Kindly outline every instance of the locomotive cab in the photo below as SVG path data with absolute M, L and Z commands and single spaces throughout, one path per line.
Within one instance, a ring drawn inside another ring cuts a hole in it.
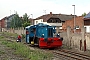
M 31 44 L 37 43 L 36 30 L 36 28 L 32 26 L 28 27 L 26 27 L 26 43 Z

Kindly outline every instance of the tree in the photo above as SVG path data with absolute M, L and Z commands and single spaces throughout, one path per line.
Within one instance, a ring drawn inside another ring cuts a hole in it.
M 11 27 L 15 27 L 13 28 L 20 27 L 25 27 L 30 25 L 29 15 L 28 17 L 27 13 L 24 14 L 22 18 L 21 19 L 17 13 L 16 13 L 14 17 L 13 19 L 12 17 L 11 23 Z
M 28 17 L 27 13 L 24 14 L 22 20 L 23 18 L 23 25 L 22 23 L 23 27 L 25 27 L 30 25 L 29 15 Z
M 29 17 L 26 12 L 23 16 L 24 23 L 25 22 L 31 22 L 29 21 Z
M 26 21 L 23 25 L 23 27 L 29 26 L 31 24 L 27 22 Z
M 85 11 L 82 15 L 82 16 L 86 16 L 86 15 Z
M 11 23 L 11 27 L 16 28 L 17 27 L 21 27 L 22 25 L 22 20 L 17 13 L 16 13 L 14 17 L 12 18 Z

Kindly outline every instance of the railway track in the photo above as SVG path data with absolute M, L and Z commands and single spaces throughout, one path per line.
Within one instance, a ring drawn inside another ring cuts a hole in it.
M 65 60 L 90 60 L 90 56 L 83 54 L 77 53 L 69 50 L 65 50 L 64 49 L 56 51 L 53 52 L 55 56 L 54 57 Z
M 43 51 L 47 51 L 45 52 L 49 51 L 47 52 L 53 52 L 54 56 L 54 60 L 61 60 L 59 59 L 64 60 L 90 60 L 90 56 L 83 54 L 82 54 L 68 50 L 61 49 L 59 50 L 51 50 L 51 51 L 47 49 L 40 49 Z M 8 39 L 8 41 L 13 42 L 16 40 Z M 24 44 L 30 47 L 30 44 L 25 44 L 23 41 Z M 35 48 L 32 47 L 33 50 L 37 49 L 39 49 L 35 47 Z M 58 59 L 55 59 L 56 58 Z

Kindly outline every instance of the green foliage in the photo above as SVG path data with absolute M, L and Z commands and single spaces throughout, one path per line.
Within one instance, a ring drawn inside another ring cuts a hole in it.
M 85 11 L 82 15 L 83 17 L 87 15 L 86 14 Z
M 28 17 L 27 13 L 26 12 L 23 16 L 23 22 L 22 26 L 25 27 L 30 25 L 29 15 Z
M 47 59 L 45 60 L 50 60 L 50 57 L 52 57 L 52 54 L 48 53 L 44 53 L 39 51 L 40 50 L 30 50 L 30 48 L 28 46 L 24 45 L 22 44 L 24 43 L 17 43 L 15 42 L 11 43 L 13 42 L 4 41 L 1 43 L 9 47 L 10 47 L 15 50 L 15 53 L 13 54 L 20 54 L 22 56 L 31 60 L 42 60 Z
M 1 36 L 0 35 L 0 39 L 3 39 L 5 37 Z
M 25 34 L 22 34 L 22 39 L 26 38 L 25 37 Z
M 1 35 L 0 38 L 2 38 L 3 40 L 0 39 L 1 42 L 2 42 L 2 44 L 6 45 L 8 47 L 12 48 L 13 49 L 15 50 L 14 54 L 18 55 L 17 54 L 22 56 L 25 57 L 26 59 L 28 59 L 28 60 L 51 60 L 51 57 L 53 56 L 52 53 L 43 52 L 42 50 L 38 50 L 39 49 L 31 50 L 29 46 L 25 45 L 23 43 L 11 42 L 7 40 L 7 38 L 5 39 L 5 37 L 4 36 L 2 37 Z M 16 34 L 7 33 L 7 32 L 3 33 L 4 35 L 8 35 L 8 36 L 15 36 L 16 37 Z M 25 37 L 25 35 L 22 34 L 23 37 Z M 4 52 L 1 52 L 1 53 L 4 53 Z M 2 34 L 2 33 L 1 33 Z M 5 39 L 5 40 L 4 40 Z
M 29 17 L 26 12 L 23 16 L 23 21 L 25 22 L 29 22 L 30 24 Z
M 30 25 L 30 23 L 26 22 L 23 24 L 23 27 L 26 27 Z
M 0 51 L 0 55 L 6 53 L 4 51 Z
M 21 19 L 17 13 L 16 13 L 14 17 L 15 18 L 12 18 L 11 22 L 11 26 L 12 28 L 23 27 L 21 26 L 25 27 L 29 25 L 30 25 L 29 15 L 28 17 L 27 13 L 24 14 L 22 18 Z
M 17 37 L 19 35 L 15 33 L 3 32 L 2 32 L 4 36 L 0 36 L 2 37 L 6 36 L 9 37 L 14 36 L 12 37 Z
M 15 28 L 18 27 L 22 27 L 22 20 L 17 13 L 16 13 L 14 17 L 12 18 L 11 23 L 11 27 Z

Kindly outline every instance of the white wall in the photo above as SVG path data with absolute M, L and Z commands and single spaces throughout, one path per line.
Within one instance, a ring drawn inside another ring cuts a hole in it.
M 53 26 L 59 26 L 60 28 L 61 30 L 62 25 L 62 23 L 51 23 L 43 22 L 43 19 L 39 19 L 34 21 L 34 25 L 39 24 L 37 23 L 42 23 Z M 60 27 L 60 26 L 61 26 L 61 27 Z
M 86 27 L 86 33 L 90 33 L 90 26 L 83 26 Z
M 43 19 L 39 19 L 34 21 L 34 25 L 38 24 L 39 23 L 43 23 L 49 25 L 51 25 L 49 23 L 45 22 L 43 22 Z
M 39 23 L 42 23 L 43 21 L 43 19 L 38 19 L 40 20 L 35 20 L 34 22 L 34 26 L 35 25 Z

